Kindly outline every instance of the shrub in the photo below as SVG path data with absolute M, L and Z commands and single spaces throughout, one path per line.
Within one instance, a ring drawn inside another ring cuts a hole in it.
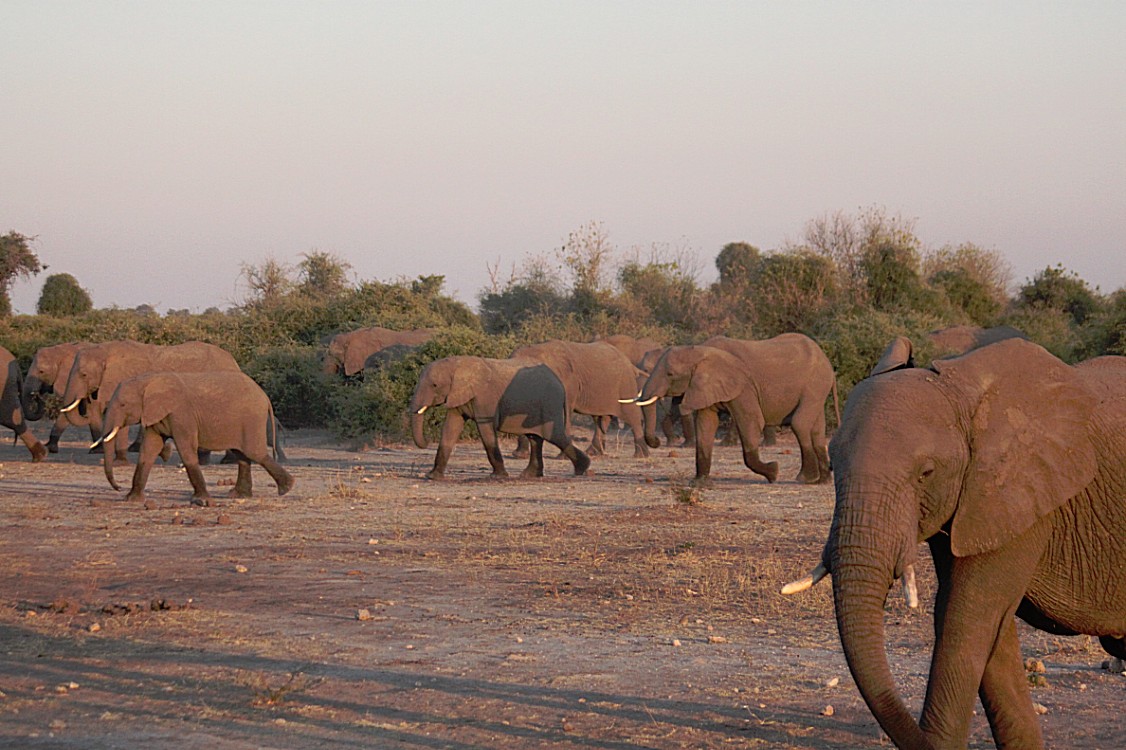
M 340 393 L 346 388 L 338 379 L 321 372 L 320 354 L 316 348 L 290 345 L 281 347 L 265 347 L 243 366 L 244 371 L 257 382 L 270 397 L 277 417 L 284 425 L 291 428 L 314 427 L 327 427 L 336 424 Z
M 70 274 L 61 273 L 48 276 L 44 283 L 37 305 L 37 312 L 42 315 L 67 316 L 76 315 L 90 311 L 93 306 L 92 301 L 87 291 L 81 287 L 75 277 Z

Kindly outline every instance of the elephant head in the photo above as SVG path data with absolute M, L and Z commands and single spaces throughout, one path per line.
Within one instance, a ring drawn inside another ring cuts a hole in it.
M 76 353 L 87 344 L 66 343 L 41 348 L 35 353 L 21 391 L 21 404 L 25 418 L 31 421 L 42 419 L 45 415 L 48 397 L 64 390 Z
M 455 356 L 434 361 L 425 367 L 421 373 L 409 406 L 413 438 L 416 445 L 421 448 L 426 448 L 428 443 L 423 430 L 425 412 L 429 407 L 443 405 L 450 409 L 461 407 L 474 398 L 476 385 L 485 376 L 480 370 L 480 359 L 475 357 Z
M 96 399 L 110 359 L 110 354 L 107 346 L 101 345 L 87 348 L 76 354 L 67 380 L 63 398 L 64 406 L 62 410 L 74 424 L 80 424 L 77 415 L 86 416 L 86 401 Z
M 682 407 L 694 411 L 716 404 L 734 400 L 747 386 L 748 380 L 743 374 L 744 369 L 733 355 L 725 351 L 707 346 L 675 346 L 666 350 L 654 367 L 639 396 L 638 403 L 646 405 L 661 397 L 668 396 L 683 396 Z
M 860 692 L 880 724 L 899 747 L 931 747 L 930 742 L 899 696 L 889 670 L 884 641 L 883 602 L 893 582 L 914 560 L 918 543 L 940 533 L 949 535 L 949 550 L 958 558 L 995 552 L 1080 491 L 1096 474 L 1095 452 L 1085 429 L 1095 402 L 1072 369 L 1035 344 L 1013 338 L 957 358 L 932 362 L 931 368 L 897 370 L 863 380 L 850 395 L 844 417 L 830 449 L 835 474 L 836 508 L 819 570 L 832 574 L 837 624 L 845 656 Z M 954 691 L 952 674 L 937 673 L 933 665 L 926 706 L 934 696 Z

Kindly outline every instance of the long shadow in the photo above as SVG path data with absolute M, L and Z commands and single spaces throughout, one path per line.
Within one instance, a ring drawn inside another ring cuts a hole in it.
M 637 737 L 660 727 L 665 736 L 681 728 L 692 732 L 693 746 L 725 745 L 744 739 L 792 747 L 824 748 L 828 737 L 848 737 L 847 745 L 870 746 L 877 737 L 871 724 L 850 725 L 805 712 L 771 711 L 768 716 L 752 717 L 745 708 L 568 688 L 562 689 L 490 679 L 431 674 L 394 669 L 274 658 L 105 637 L 78 640 L 67 636 L 45 636 L 17 625 L 0 624 L 0 677 L 9 703 L 44 697 L 44 691 L 20 685 L 53 686 L 73 680 L 81 687 L 53 700 L 58 714 L 67 711 L 79 717 L 66 722 L 68 739 L 83 736 L 83 747 L 120 746 L 124 736 L 152 730 L 153 722 L 164 722 L 241 743 L 277 747 L 315 747 L 329 741 L 336 747 L 405 747 L 462 749 L 549 746 L 604 749 L 684 747 L 684 734 L 667 745 Z M 32 711 L 0 712 L 0 746 L 23 728 L 20 717 Z M 533 711 L 535 717 L 505 722 L 503 707 Z M 277 705 L 270 711 L 253 704 L 271 689 L 277 694 Z M 110 728 L 80 717 L 115 716 Z M 300 684 L 287 694 L 284 685 L 300 674 Z M 545 719 L 537 712 L 556 712 Z M 599 726 L 586 726 L 593 717 Z

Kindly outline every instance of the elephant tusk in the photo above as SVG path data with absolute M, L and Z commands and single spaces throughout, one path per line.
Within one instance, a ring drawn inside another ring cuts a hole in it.
M 92 449 L 96 448 L 104 442 L 104 438 L 99 438 L 88 447 L 92 450 Z
M 70 405 L 60 410 L 61 413 L 66 413 L 71 411 L 78 407 L 82 399 L 80 398 L 75 399 Z
M 121 427 L 115 427 L 109 434 L 104 436 L 101 440 L 102 443 L 107 443 L 111 441 L 117 434 L 120 428 Z
M 632 404 L 637 403 L 637 397 L 633 397 L 628 399 L 618 399 L 619 404 Z
M 636 401 L 637 405 L 642 407 L 650 405 L 656 402 L 660 397 L 658 396 L 654 396 L 649 399 L 642 401 Z
M 421 415 L 430 407 L 427 405 L 423 405 L 423 406 L 419 408 L 416 412 L 417 415 Z
M 828 571 L 823 564 L 818 564 L 809 575 L 802 579 L 786 584 L 781 590 L 782 595 L 790 595 L 802 592 L 811 588 L 823 579 L 828 575 Z
M 918 608 L 919 603 L 915 576 L 915 572 L 913 566 L 908 566 L 904 572 L 901 582 L 904 597 L 909 608 Z

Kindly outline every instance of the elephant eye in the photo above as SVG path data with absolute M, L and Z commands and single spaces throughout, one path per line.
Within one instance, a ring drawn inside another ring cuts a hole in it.
M 935 470 L 933 466 L 928 466 L 920 472 L 918 479 L 920 483 L 925 481 L 933 475 Z

